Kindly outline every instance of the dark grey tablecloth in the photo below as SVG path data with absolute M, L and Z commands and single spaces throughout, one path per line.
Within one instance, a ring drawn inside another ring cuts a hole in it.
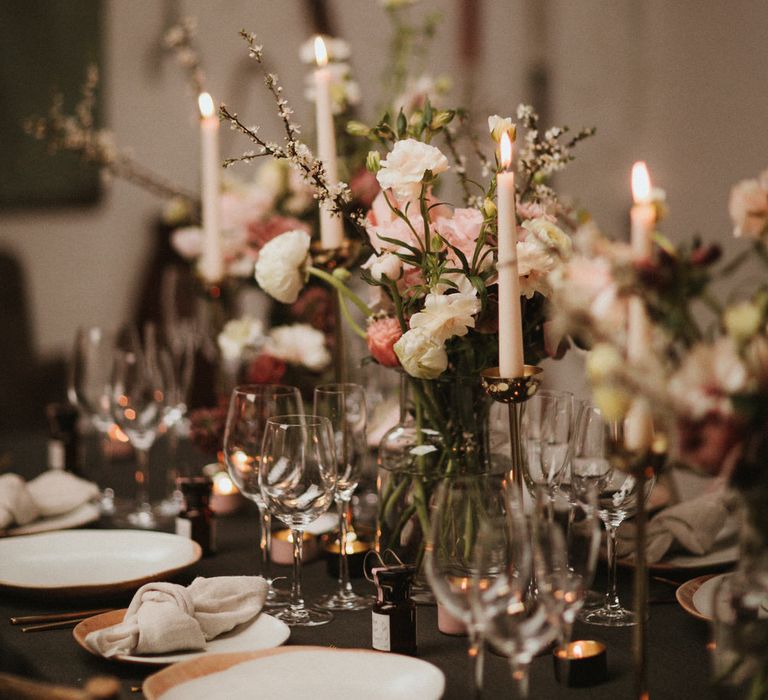
M 122 680 L 124 698 L 141 696 L 131 690 L 157 669 L 106 661 L 88 654 L 75 643 L 70 629 L 25 634 L 8 623 L 9 616 L 67 610 L 68 605 L 41 599 L 21 599 L 0 591 L 0 670 L 36 679 L 81 686 L 90 676 L 108 673 Z M 650 651 L 651 695 L 652 699 L 715 698 L 709 686 L 709 665 L 705 646 L 710 635 L 706 624 L 687 615 L 674 601 L 674 587 L 658 582 L 651 582 Z M 551 655 L 545 654 L 534 661 L 531 674 L 531 698 L 633 698 L 632 681 L 631 634 L 630 629 L 611 630 L 577 624 L 574 639 L 597 639 L 607 644 L 609 680 L 592 688 L 570 689 L 559 685 L 554 679 Z M 214 556 L 200 561 L 178 579 L 185 584 L 197 575 L 208 576 L 256 573 L 257 566 L 256 547 L 256 512 L 250 504 L 237 515 L 219 519 L 219 552 Z M 435 608 L 421 605 L 418 610 L 418 635 L 419 657 L 438 666 L 446 675 L 446 698 L 458 700 L 471 697 L 465 639 L 442 635 L 437 629 Z M 293 628 L 289 644 L 371 648 L 371 616 L 369 611 L 338 614 L 326 627 Z M 41 470 L 30 465 L 43 465 L 41 440 L 19 436 L 12 440 L 0 438 L 0 450 L 13 458 L 12 469 L 33 475 Z M 513 698 L 508 665 L 504 659 L 488 653 L 486 665 L 486 698 Z M 327 573 L 324 563 L 316 562 L 305 567 L 304 585 L 307 601 L 333 589 L 335 582 Z M 99 599 L 69 605 L 70 610 L 101 606 Z M 630 600 L 628 572 L 622 572 L 623 594 Z M 117 606 L 126 605 L 130 596 L 108 602 Z M 356 588 L 371 590 L 366 581 L 355 581 Z M 602 572 L 595 586 L 604 585 Z M 287 567 L 280 574 L 291 574 Z

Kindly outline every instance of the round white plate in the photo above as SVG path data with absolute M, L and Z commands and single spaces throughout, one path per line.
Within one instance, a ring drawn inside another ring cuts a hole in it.
M 314 700 L 389 700 L 395 698 L 417 698 L 421 700 L 437 700 L 442 697 L 445 686 L 444 674 L 437 667 L 425 661 L 396 654 L 355 649 L 340 649 L 296 646 L 246 654 L 206 655 L 194 661 L 177 664 L 147 678 L 142 688 L 147 700 L 208 700 L 225 692 L 227 700 L 253 700 L 257 688 L 258 697 L 285 700 L 298 700 L 310 697 Z
M 205 651 L 191 651 L 153 655 L 120 655 L 110 658 L 118 661 L 151 665 L 166 665 L 190 660 L 214 653 L 249 652 L 274 648 L 284 643 L 290 637 L 290 628 L 283 622 L 263 612 L 254 619 L 237 627 L 231 631 L 208 642 Z M 95 653 L 84 641 L 89 633 L 118 623 L 123 620 L 126 609 L 96 615 L 83 621 L 74 628 L 73 635 L 76 641 L 89 652 Z
M 707 620 L 712 620 L 714 617 L 714 595 L 720 583 L 729 574 L 721 574 L 712 577 L 703 582 L 694 593 L 692 597 L 692 603 L 699 616 Z
M 85 503 L 67 513 L 51 517 L 38 519 L 28 524 L 10 529 L 6 534 L 10 536 L 34 534 L 76 528 L 97 521 L 100 516 L 99 506 L 92 503 Z
M 164 579 L 191 565 L 200 559 L 202 553 L 198 544 L 191 540 L 173 534 L 149 531 L 84 529 L 62 531 L 0 539 L 0 588 L 23 594 L 30 593 L 71 597 L 103 594 L 134 589 L 149 581 Z

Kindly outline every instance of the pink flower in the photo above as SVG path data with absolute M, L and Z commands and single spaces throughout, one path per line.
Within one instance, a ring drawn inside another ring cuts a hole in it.
M 360 206 L 366 209 L 370 208 L 381 189 L 375 175 L 366 169 L 359 169 L 351 179 L 349 183 L 353 198 Z
M 272 384 L 279 383 L 284 377 L 287 367 L 285 362 L 266 353 L 262 353 L 250 363 L 247 372 L 247 382 L 257 384 Z
M 373 359 L 385 367 L 398 367 L 400 363 L 394 349 L 395 344 L 403 334 L 400 324 L 397 319 L 390 317 L 375 320 L 369 323 L 367 331 L 367 345 Z
M 234 231 L 245 230 L 251 222 L 259 219 L 266 215 L 273 206 L 273 197 L 266 191 L 256 186 L 246 187 L 224 191 L 220 197 L 220 224 L 222 229 Z
M 686 419 L 680 420 L 678 424 L 678 446 L 680 459 L 685 463 L 713 475 L 728 475 L 733 469 L 740 450 L 744 427 L 734 418 L 712 413 L 702 419 L 694 421 Z
M 366 218 L 366 228 L 371 244 L 378 254 L 387 251 L 408 252 L 406 248 L 382 239 L 389 238 L 419 247 L 419 242 L 408 224 L 395 214 L 387 203 L 387 198 L 391 205 L 396 206 L 396 201 L 391 192 L 382 190 L 375 198 Z M 424 226 L 419 210 L 418 202 L 412 202 L 408 208 L 400 207 L 402 211 L 407 211 L 409 221 L 419 237 L 423 239 Z
M 435 222 L 435 229 L 448 243 L 461 251 L 471 264 L 477 241 L 483 221 L 483 215 L 479 210 L 470 208 L 456 208 L 452 217 L 440 217 Z M 456 258 L 452 252 L 448 256 Z
M 288 231 L 295 230 L 302 230 L 311 234 L 310 228 L 307 224 L 292 217 L 287 217 L 275 215 L 268 218 L 259 220 L 255 220 L 249 223 L 247 228 L 248 234 L 247 244 L 252 251 L 257 253 L 265 244 L 277 236 Z

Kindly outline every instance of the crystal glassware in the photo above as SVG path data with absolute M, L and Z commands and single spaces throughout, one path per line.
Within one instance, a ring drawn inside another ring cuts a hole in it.
M 263 498 L 270 512 L 290 528 L 293 542 L 293 576 L 289 606 L 278 611 L 275 616 L 292 626 L 315 626 L 330 622 L 333 618 L 331 611 L 310 609 L 303 602 L 301 584 L 301 563 L 304 531 L 311 522 L 328 510 L 334 499 L 337 464 L 331 423 L 326 417 L 301 414 L 274 416 L 267 419 L 259 466 L 259 482 Z
M 437 600 L 448 613 L 465 624 L 469 635 L 469 656 L 474 661 L 473 680 L 476 693 L 481 695 L 483 682 L 484 619 L 470 603 L 473 587 L 485 587 L 498 576 L 508 545 L 514 550 L 526 530 L 516 499 L 515 487 L 505 476 L 493 474 L 480 474 L 444 478 L 438 486 L 432 509 L 424 563 L 426 576 Z M 510 540 L 499 539 L 494 542 L 502 551 L 488 551 L 485 557 L 478 559 L 476 553 L 480 533 L 492 526 L 510 533 Z M 525 569 L 524 552 L 519 552 L 520 557 L 515 557 L 515 563 Z
M 243 495 L 255 502 L 260 514 L 260 534 L 259 539 L 260 573 L 270 584 L 266 604 L 272 607 L 288 602 L 285 594 L 274 587 L 271 564 L 271 515 L 262 496 L 259 484 L 259 463 L 267 419 L 273 415 L 303 413 L 303 402 L 298 388 L 286 385 L 269 384 L 259 385 L 238 385 L 232 392 L 226 420 L 223 444 L 224 458 L 231 478 Z
M 372 598 L 356 594 L 353 590 L 349 575 L 347 551 L 352 497 L 364 470 L 367 454 L 365 393 L 362 386 L 352 383 L 330 383 L 316 387 L 314 393 L 314 414 L 328 418 L 333 429 L 337 462 L 337 478 L 335 499 L 339 514 L 339 542 L 340 548 L 338 586 L 336 592 L 320 598 L 316 606 L 330 610 L 358 610 L 370 607 Z
M 606 529 L 609 584 L 602 606 L 583 611 L 579 618 L 586 622 L 604 626 L 618 627 L 634 625 L 637 621 L 635 613 L 623 607 L 620 601 L 617 588 L 616 553 L 616 530 L 625 519 L 635 514 L 640 498 L 646 499 L 654 483 L 654 478 L 647 479 L 644 493 L 640 493 L 640 480 L 631 473 L 637 457 L 624 447 L 624 443 L 621 422 L 607 421 L 598 407 L 585 403 L 580 410 L 573 443 L 571 465 L 571 490 L 578 492 L 593 487 L 596 493 L 598 514 Z
M 135 474 L 137 491 L 134 510 L 126 517 L 131 525 L 142 528 L 152 528 L 158 525 L 150 503 L 149 478 L 149 451 L 163 425 L 167 409 L 168 393 L 156 345 L 149 337 L 144 345 L 127 350 L 116 350 L 114 358 L 111 385 L 111 409 L 114 420 L 127 436 L 136 452 L 138 464 Z

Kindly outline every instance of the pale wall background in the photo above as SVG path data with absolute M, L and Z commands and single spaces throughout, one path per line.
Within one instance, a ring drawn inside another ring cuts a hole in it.
M 579 158 L 558 185 L 588 207 L 606 230 L 626 234 L 630 164 L 639 157 L 648 161 L 655 182 L 667 190 L 671 211 L 663 230 L 674 239 L 695 232 L 730 244 L 727 198 L 732 183 L 768 167 L 768 108 L 767 71 L 768 2 L 759 0 L 479 0 L 474 4 L 481 13 L 481 55 L 472 76 L 478 116 L 512 113 L 519 100 L 530 98 L 527 75 L 535 65 L 544 65 L 548 78 L 548 108 L 555 123 L 598 126 L 598 136 L 580 149 Z M 103 65 L 106 121 L 120 144 L 132 147 L 140 162 L 192 189 L 196 189 L 198 152 L 195 99 L 172 58 L 162 58 L 158 48 L 169 11 L 196 16 L 210 91 L 252 121 L 274 125 L 273 106 L 250 67 L 237 32 L 242 26 L 260 33 L 272 66 L 279 73 L 303 123 L 311 124 L 302 94 L 303 69 L 295 54 L 311 30 L 299 0 L 189 0 L 173 3 L 156 0 L 105 0 Z M 145 192 L 125 182 L 115 182 L 97 207 L 3 214 L 0 223 L 0 248 L 17 255 L 24 266 L 37 355 L 47 357 L 66 354 L 77 324 L 116 324 L 132 311 L 161 203 Z M 336 0 L 329 3 L 340 34 L 352 44 L 352 62 L 365 98 L 373 93 L 386 52 L 385 20 L 376 0 Z M 460 28 L 460 0 L 433 0 L 422 4 L 444 12 L 442 31 L 434 46 L 433 65 L 452 74 L 462 95 L 461 74 L 456 42 Z M 558 382 L 579 386 L 576 358 L 557 370 Z M 240 137 L 224 130 L 223 153 L 232 154 L 247 147 Z

